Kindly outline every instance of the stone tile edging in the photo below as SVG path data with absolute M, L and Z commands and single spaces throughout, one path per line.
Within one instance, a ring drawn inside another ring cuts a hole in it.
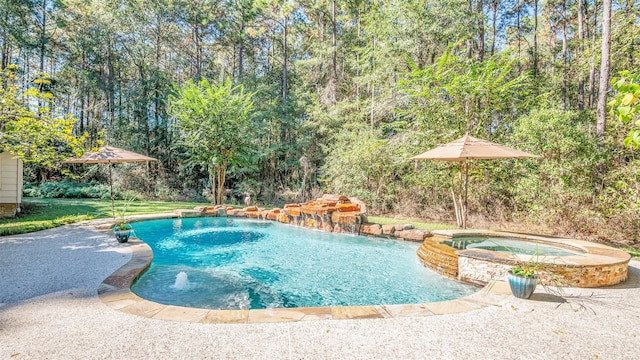
M 166 305 L 144 299 L 131 292 L 130 287 L 133 283 L 150 265 L 153 258 L 153 251 L 145 242 L 132 237 L 125 245 L 130 247 L 132 254 L 130 261 L 121 267 L 103 281 L 98 290 L 98 296 L 103 303 L 113 309 L 126 313 L 155 319 L 185 322 L 224 324 L 239 323 L 258 323 L 327 320 L 417 317 L 464 312 L 497 305 L 511 294 L 508 284 L 501 281 L 493 282 L 474 294 L 458 299 L 433 303 L 390 305 L 358 306 L 344 306 L 239 310 L 215 310 Z M 167 214 L 153 216 L 154 219 L 174 217 Z

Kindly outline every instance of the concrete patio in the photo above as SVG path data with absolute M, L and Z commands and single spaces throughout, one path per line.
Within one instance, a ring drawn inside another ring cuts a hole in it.
M 0 238 L 0 358 L 25 359 L 35 358 L 68 359 L 90 358 L 113 359 L 169 358 L 296 359 L 394 358 L 465 359 L 525 358 L 534 359 L 638 359 L 640 355 L 637 345 L 640 341 L 640 262 L 631 260 L 628 281 L 617 286 L 597 289 L 564 289 L 561 297 L 540 287 L 530 301 L 507 296 L 500 297 L 495 304 L 442 315 L 412 316 L 366 319 L 320 320 L 289 322 L 232 324 L 199 323 L 164 320 L 134 315 L 116 310 L 102 302 L 98 296 L 99 284 L 132 258 L 130 244 L 118 244 L 113 237 L 97 231 L 90 225 L 79 224 L 28 234 Z

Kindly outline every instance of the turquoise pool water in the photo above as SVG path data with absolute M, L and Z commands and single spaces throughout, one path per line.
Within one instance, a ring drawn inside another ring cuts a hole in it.
M 246 309 L 422 303 L 454 299 L 473 293 L 479 289 L 440 276 L 426 269 L 420 262 L 416 254 L 418 243 L 335 234 L 291 226 L 269 221 L 223 218 L 193 218 L 146 221 L 133 224 L 137 236 L 150 245 L 154 253 L 154 259 L 149 269 L 131 287 L 133 292 L 146 299 L 165 304 L 212 309 Z

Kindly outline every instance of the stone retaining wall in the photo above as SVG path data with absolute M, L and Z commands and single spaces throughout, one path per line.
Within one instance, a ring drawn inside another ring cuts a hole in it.
M 539 276 L 539 283 L 543 285 L 554 286 L 568 286 L 588 288 L 605 286 L 617 284 L 627 279 L 627 263 L 622 264 L 615 264 L 595 266 L 573 266 L 558 264 L 546 264 L 537 272 Z M 506 281 L 508 272 L 512 265 L 467 257 L 461 255 L 458 259 L 459 268 L 459 280 L 479 285 L 485 285 L 492 280 L 497 280 Z
M 554 257 L 537 257 L 530 261 L 538 262 L 536 273 L 539 275 L 539 284 L 552 286 L 595 287 L 614 285 L 626 280 L 628 273 L 629 254 L 619 250 L 603 245 L 572 239 L 545 238 L 541 236 L 533 236 L 536 241 L 541 241 L 582 250 L 575 255 Z M 433 237 L 424 242 L 418 251 L 418 256 L 427 267 L 443 275 L 462 282 L 483 286 L 493 280 L 507 281 L 507 272 L 520 261 L 515 259 L 512 254 L 501 252 L 477 249 L 458 250 L 443 243 L 455 236 L 455 231 L 439 231 Z M 518 234 L 492 233 L 492 236 L 505 237 L 520 237 L 526 240 L 535 240 Z
M 376 223 L 359 223 L 352 212 L 334 212 L 330 215 L 320 217 L 303 219 L 296 210 L 289 210 L 286 205 L 284 210 L 279 208 L 267 209 L 254 206 L 249 206 L 242 209 L 238 209 L 218 205 L 216 206 L 200 206 L 190 210 L 176 210 L 176 214 L 182 217 L 205 216 L 221 216 L 254 218 L 281 222 L 295 226 L 301 226 L 323 230 L 329 232 L 347 233 L 416 242 L 422 242 L 433 235 L 429 230 L 415 229 L 412 224 L 381 225 Z

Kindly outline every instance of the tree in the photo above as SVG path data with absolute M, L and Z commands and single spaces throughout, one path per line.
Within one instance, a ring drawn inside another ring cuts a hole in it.
M 597 107 L 597 116 L 596 133 L 599 139 L 603 138 L 605 133 L 606 115 L 606 101 L 609 84 L 610 62 L 611 17 L 612 0 L 603 0 L 602 42 L 601 53 L 601 59 L 600 78 Z
M 27 163 L 33 163 L 48 167 L 54 167 L 63 160 L 74 155 L 81 155 L 84 136 L 76 137 L 72 134 L 76 119 L 71 115 L 57 115 L 52 111 L 53 97 L 50 92 L 42 92 L 34 87 L 20 93 L 16 80 L 17 66 L 9 65 L 4 71 L 0 72 L 0 152 L 8 152 L 17 156 Z M 27 104 L 39 102 L 44 105 L 35 111 L 28 110 Z M 46 88 L 48 84 L 47 76 L 42 77 L 37 85 Z
M 176 95 L 170 97 L 170 112 L 177 119 L 176 126 L 180 134 L 180 144 L 190 151 L 192 160 L 196 161 L 208 169 L 211 182 L 211 188 L 215 204 L 222 204 L 224 197 L 224 185 L 226 172 L 229 165 L 238 162 L 241 154 L 248 146 L 247 130 L 253 104 L 251 100 L 252 94 L 245 93 L 243 85 L 234 86 L 228 78 L 223 83 L 215 84 L 203 78 L 198 84 L 190 80 L 185 85 L 178 89 Z
M 640 113 L 640 75 L 631 73 L 627 71 L 621 73 L 620 79 L 612 78 L 613 88 L 618 92 L 615 98 L 610 101 L 609 105 L 614 113 L 622 123 L 632 123 L 632 127 L 624 141 L 624 146 L 629 146 L 636 149 L 640 147 L 640 119 L 637 118 Z

